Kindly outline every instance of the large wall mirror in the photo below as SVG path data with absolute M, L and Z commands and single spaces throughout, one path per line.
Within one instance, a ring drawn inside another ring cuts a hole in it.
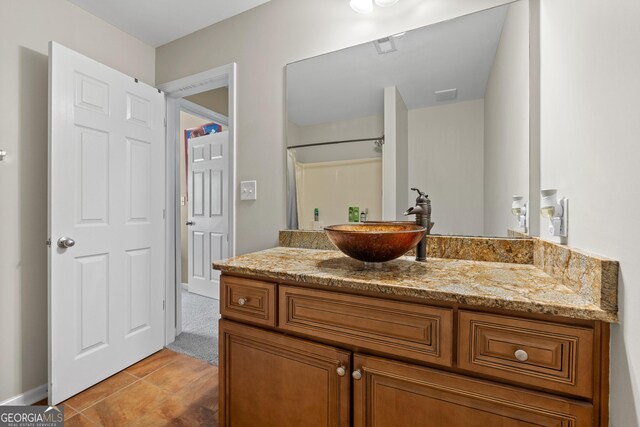
M 327 225 L 366 220 L 408 220 L 402 213 L 414 203 L 416 195 L 409 189 L 416 186 L 429 195 L 432 205 L 433 235 L 527 236 L 526 219 L 512 210 L 514 194 L 526 202 L 529 198 L 529 7 L 528 0 L 521 0 L 508 4 L 291 64 L 286 66 L 287 146 L 287 204 L 288 227 L 294 229 L 319 229 Z

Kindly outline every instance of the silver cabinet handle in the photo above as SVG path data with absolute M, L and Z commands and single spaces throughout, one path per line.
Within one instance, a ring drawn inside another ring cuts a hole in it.
M 75 241 L 73 239 L 66 237 L 61 237 L 57 242 L 58 247 L 61 248 L 69 248 L 74 246 L 75 245 Z
M 194 226 L 195 224 L 195 222 L 193 221 L 187 221 L 186 224 L 188 226 Z
M 246 304 L 247 300 L 248 299 L 243 298 L 239 298 L 238 301 L 238 305 L 243 306 Z
M 362 378 L 362 374 L 360 370 L 358 369 L 352 372 L 352 378 L 356 380 L 360 380 Z
M 346 370 L 344 366 L 339 366 L 336 370 L 336 374 L 337 372 L 338 376 L 343 377 L 346 375 Z
M 523 362 L 528 360 L 529 356 L 527 352 L 521 349 L 517 349 L 514 354 L 517 360 Z

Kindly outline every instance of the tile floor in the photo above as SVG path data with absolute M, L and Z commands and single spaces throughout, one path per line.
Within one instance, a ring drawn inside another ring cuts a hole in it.
M 65 409 L 65 427 L 82 426 L 200 426 L 217 426 L 218 410 L 218 368 L 205 362 L 165 348 L 158 352 L 69 399 L 61 404 Z

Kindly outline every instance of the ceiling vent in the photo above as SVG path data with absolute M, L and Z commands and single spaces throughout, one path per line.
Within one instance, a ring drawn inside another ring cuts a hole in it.
M 387 54 L 388 53 L 395 52 L 396 50 L 395 41 L 394 43 L 393 38 L 388 37 L 381 39 L 375 41 L 374 44 L 379 55 Z
M 436 101 L 440 102 L 453 100 L 457 98 L 457 88 L 451 88 L 453 89 L 448 89 L 444 90 L 436 91 L 434 93 L 436 97 Z

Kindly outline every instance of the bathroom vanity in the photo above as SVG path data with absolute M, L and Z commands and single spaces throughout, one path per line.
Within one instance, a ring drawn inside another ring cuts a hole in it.
M 429 258 L 424 264 L 406 256 L 373 270 L 335 250 L 280 247 L 215 263 L 213 267 L 222 271 L 220 337 L 220 426 L 227 426 L 564 426 L 608 426 L 609 323 L 617 321 L 617 263 L 535 239 L 519 243 L 514 240 L 481 238 L 467 246 L 478 249 L 471 254 L 449 249 L 461 244 L 452 237 L 450 243 L 429 244 L 429 257 L 436 251 L 450 258 Z M 513 242 L 519 249 L 504 251 L 503 263 L 484 261 Z

